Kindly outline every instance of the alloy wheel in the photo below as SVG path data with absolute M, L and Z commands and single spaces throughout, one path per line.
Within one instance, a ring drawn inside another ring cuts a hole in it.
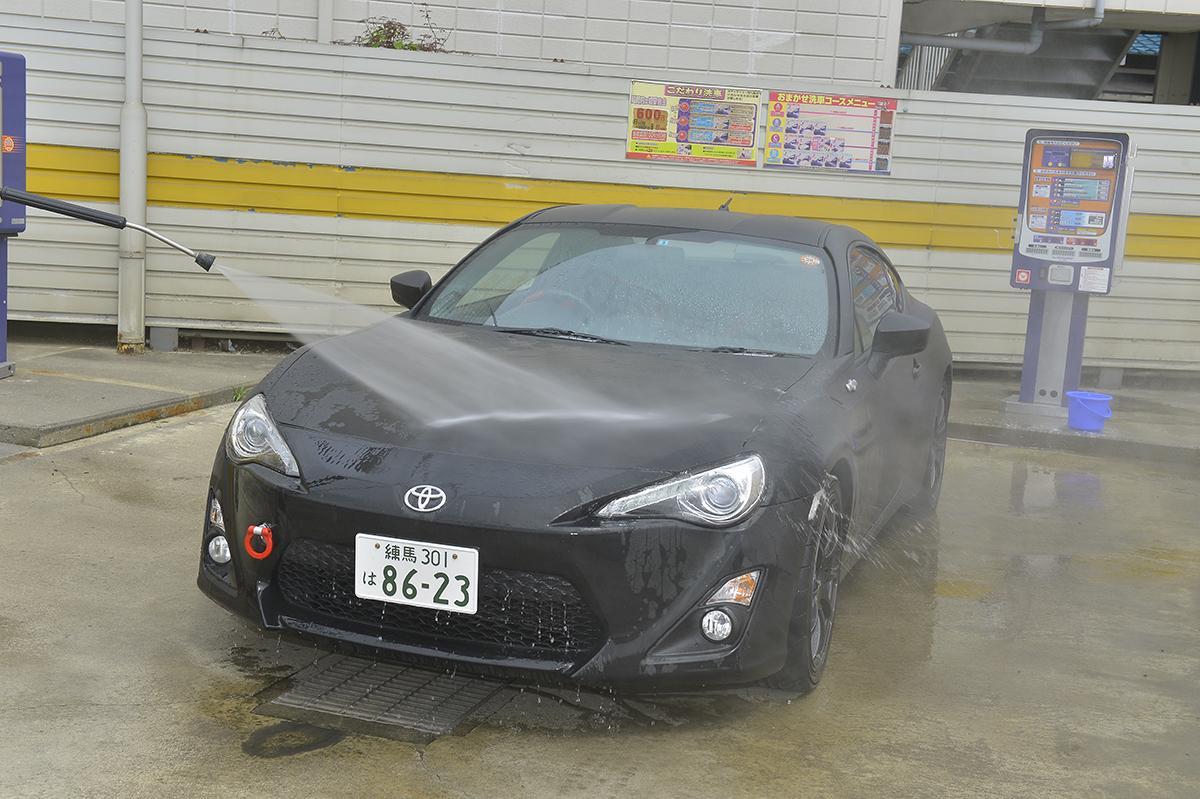
M 841 507 L 835 492 L 824 501 L 816 532 L 817 538 L 810 602 L 810 671 L 815 677 L 819 675 L 828 654 L 841 577 L 841 557 L 843 544 L 841 534 Z

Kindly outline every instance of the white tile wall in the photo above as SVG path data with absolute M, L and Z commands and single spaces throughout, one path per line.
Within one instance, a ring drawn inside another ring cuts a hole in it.
M 389 17 L 423 29 L 425 9 L 434 25 L 450 34 L 446 47 L 467 53 L 645 68 L 671 68 L 731 77 L 779 77 L 885 85 L 892 83 L 896 44 L 887 40 L 889 15 L 899 13 L 900 0 L 424 0 L 334 0 L 334 41 L 349 41 L 361 32 L 368 17 Z M 147 26 L 250 36 L 276 31 L 290 39 L 316 40 L 318 0 L 143 0 Z M 4 12 L 120 24 L 124 17 L 124 0 L 1 0 Z M 855 40 L 841 45 L 842 37 Z

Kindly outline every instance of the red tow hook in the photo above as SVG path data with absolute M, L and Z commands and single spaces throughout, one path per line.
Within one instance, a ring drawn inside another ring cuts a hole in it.
M 263 524 L 259 525 L 250 525 L 247 529 L 244 539 L 244 547 L 249 556 L 255 559 L 262 560 L 270 556 L 273 550 L 273 530 L 271 524 Z

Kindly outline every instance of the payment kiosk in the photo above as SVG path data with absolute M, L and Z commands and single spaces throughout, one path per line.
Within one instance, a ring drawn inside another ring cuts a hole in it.
M 1066 392 L 1078 389 L 1089 298 L 1110 293 L 1114 272 L 1122 263 L 1132 178 L 1132 148 L 1128 135 L 1117 133 L 1034 130 L 1027 132 L 1010 281 L 1012 287 L 1031 291 L 1020 393 L 1006 408 L 1009 412 L 1065 416 Z
M 21 190 L 25 189 L 26 146 L 25 61 L 21 55 L 0 52 L 0 186 Z M 8 293 L 8 240 L 25 230 L 25 206 L 10 201 L 0 200 L 0 378 L 10 377 L 15 370 L 8 358 L 7 347 Z

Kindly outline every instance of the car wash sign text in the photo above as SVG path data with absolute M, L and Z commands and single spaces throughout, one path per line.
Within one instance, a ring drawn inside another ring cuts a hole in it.
M 633 81 L 631 85 L 625 158 L 731 166 L 756 167 L 761 146 L 764 167 L 887 175 L 891 173 L 894 124 L 898 101 L 893 98 L 813 92 L 768 91 L 764 144 L 760 144 L 759 118 L 764 92 L 754 89 L 673 83 Z
M 626 149 L 628 159 L 659 160 L 693 163 L 756 166 L 759 134 L 758 117 L 761 101 L 761 91 L 752 89 L 634 81 L 631 88 Z

